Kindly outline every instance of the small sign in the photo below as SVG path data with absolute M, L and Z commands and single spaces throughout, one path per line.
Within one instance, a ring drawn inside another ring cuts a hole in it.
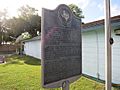
M 0 63 L 4 63 L 4 56 L 0 56 Z
M 61 4 L 63 5 L 60 5 L 54 10 L 43 9 L 42 12 L 42 51 L 42 81 L 43 87 L 61 87 L 63 83 L 63 82 L 67 81 L 70 83 L 78 79 L 82 73 L 82 51 L 81 46 L 82 48 L 81 33 L 81 20 L 74 16 L 72 12 L 69 8 L 68 6 Z

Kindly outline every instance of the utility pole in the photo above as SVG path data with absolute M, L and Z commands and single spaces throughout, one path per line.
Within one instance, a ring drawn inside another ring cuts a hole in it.
M 113 39 L 111 37 L 111 28 L 110 13 L 110 0 L 104 0 L 105 2 L 105 90 L 112 90 L 112 82 L 111 84 L 112 80 L 112 60 L 111 57 L 112 59 L 111 55 L 112 57 L 111 52 L 111 44 L 113 43 Z

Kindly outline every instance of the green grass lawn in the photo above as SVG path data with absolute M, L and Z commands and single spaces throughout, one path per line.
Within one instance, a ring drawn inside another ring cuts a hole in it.
M 8 62 L 4 64 L 0 64 L 0 90 L 61 90 L 59 89 L 43 89 L 41 86 L 41 71 L 40 73 L 41 69 L 40 60 L 30 57 L 26 56 L 21 57 L 17 55 L 15 55 L 13 56 L 7 57 L 6 62 Z M 89 79 L 85 78 L 86 77 L 81 77 L 81 78 L 72 84 L 71 83 L 70 90 L 104 90 L 104 85 Z M 120 89 L 113 89 L 116 90 L 120 90 Z

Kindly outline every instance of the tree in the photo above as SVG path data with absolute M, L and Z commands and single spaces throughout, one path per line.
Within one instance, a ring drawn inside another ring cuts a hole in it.
M 40 34 L 41 30 L 41 18 L 38 14 L 37 11 L 39 10 L 35 10 L 37 9 L 31 7 L 27 5 L 26 6 L 22 6 L 22 7 L 18 9 L 19 13 L 19 18 L 22 18 L 25 22 L 25 31 L 29 32 L 30 36 L 31 34 L 33 38 L 34 37 L 37 36 L 37 32 L 39 32 Z
M 7 18 L 6 19 L 7 15 L 7 10 L 2 11 L 2 13 L 0 10 L 0 45 L 3 42 L 11 41 L 15 41 L 16 38 L 22 34 L 22 33 L 27 32 L 31 35 L 31 38 L 37 36 L 39 32 L 40 34 L 41 30 L 41 18 L 38 14 L 36 9 L 31 7 L 27 5 L 26 6 L 22 6 L 18 11 L 19 11 L 19 17 Z
M 68 5 L 74 14 L 79 18 L 84 18 L 84 15 L 82 15 L 82 11 L 79 7 L 74 4 L 69 4 L 71 5 Z
M 4 43 L 4 39 L 7 39 L 7 34 L 6 36 L 7 32 L 4 25 L 5 25 L 7 14 L 7 10 L 5 9 L 2 11 L 0 11 L 0 45 L 3 41 Z
M 37 12 L 38 10 L 34 8 L 29 6 L 30 5 L 25 5 L 27 6 L 23 6 L 18 9 L 18 13 L 20 18 L 22 18 L 26 20 L 29 20 L 32 15 L 37 15 L 38 13 Z
M 32 36 L 30 37 L 34 37 L 38 35 L 37 33 L 41 31 L 41 17 L 37 14 L 36 10 L 37 12 L 37 10 L 27 5 L 28 6 L 23 6 L 20 8 L 19 9 L 19 17 L 15 18 L 17 17 L 14 17 L 10 19 L 8 19 L 6 23 L 6 27 L 8 28 L 9 36 L 14 39 L 21 35 L 22 33 L 27 32 Z
M 14 17 L 12 19 L 8 19 L 6 23 L 6 28 L 9 28 L 7 30 L 9 33 L 9 35 L 15 38 L 19 36 L 20 34 L 24 32 L 25 25 L 25 21 L 23 19 Z

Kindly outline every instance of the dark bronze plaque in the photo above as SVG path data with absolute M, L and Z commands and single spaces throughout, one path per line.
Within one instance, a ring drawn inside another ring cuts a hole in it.
M 43 12 L 42 21 L 42 61 L 43 79 L 43 85 L 52 84 L 50 83 L 58 82 L 58 81 L 81 75 L 82 71 L 82 62 L 81 43 L 81 30 L 80 26 L 81 24 L 81 20 L 75 17 L 69 8 L 65 5 L 61 5 L 55 10 L 51 10 L 43 9 L 42 14 Z

